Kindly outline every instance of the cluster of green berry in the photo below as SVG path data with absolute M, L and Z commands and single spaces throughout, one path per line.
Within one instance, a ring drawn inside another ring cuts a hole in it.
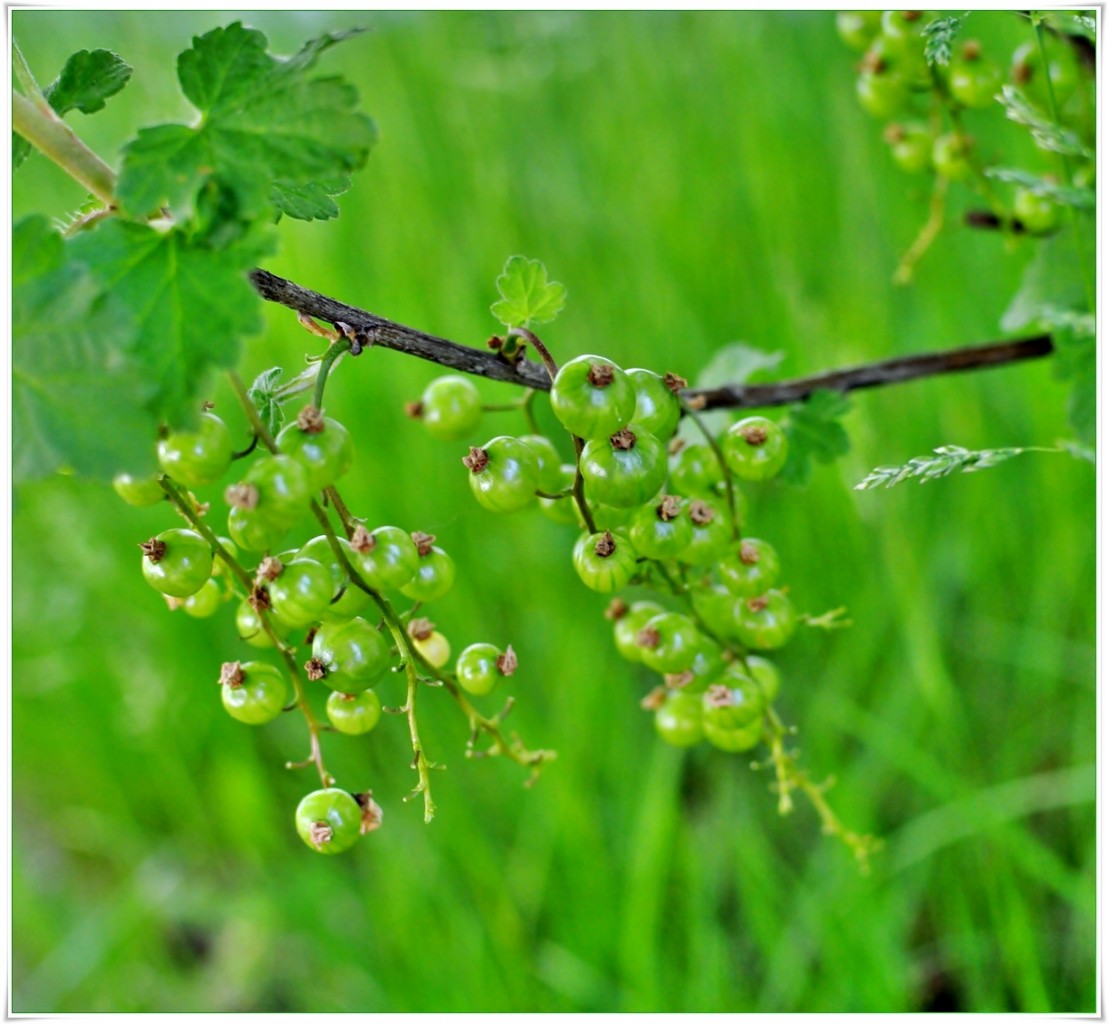
M 911 175 L 931 171 L 947 180 L 972 183 L 1002 220 L 1030 234 L 1049 234 L 1059 226 L 1059 210 L 1046 189 L 1024 185 L 1015 188 L 1008 207 L 984 175 L 985 160 L 963 122 L 963 111 L 994 107 L 1005 83 L 1010 84 L 1032 107 L 1083 134 L 1094 130 L 1091 120 L 1093 106 L 1087 90 L 1095 87 L 1090 76 L 1082 75 L 1074 50 L 1066 41 L 1046 33 L 1019 46 L 1011 55 L 1006 72 L 975 38 L 956 44 L 948 64 L 930 63 L 925 55 L 929 29 L 933 32 L 940 13 L 924 11 L 840 11 L 835 22 L 840 36 L 849 47 L 863 52 L 856 82 L 857 98 L 864 109 L 875 118 L 888 122 L 884 135 L 895 163 Z M 1074 185 L 1092 185 L 1096 164 L 1090 159 L 1074 169 Z M 943 112 L 949 123 L 944 131 Z
M 572 563 L 583 584 L 596 591 L 611 594 L 631 586 L 658 587 L 683 605 L 683 610 L 668 609 L 656 600 L 612 601 L 606 614 L 614 621 L 616 647 L 623 656 L 664 677 L 642 704 L 654 712 L 658 734 L 673 745 L 688 746 L 704 738 L 720 749 L 733 752 L 754 748 L 776 720 L 770 707 L 780 684 L 775 666 L 750 651 L 776 649 L 788 641 L 799 619 L 785 591 L 777 588 L 780 559 L 769 542 L 742 534 L 744 500 L 734 481 L 762 482 L 776 475 L 787 458 L 787 439 L 777 422 L 754 415 L 733 423 L 718 439 L 705 432 L 703 444 L 674 438 L 684 410 L 701 423 L 695 409 L 682 407 L 683 378 L 642 369 L 624 370 L 605 357 L 583 354 L 552 370 L 551 408 L 574 441 L 576 462 L 563 462 L 554 442 L 546 435 L 497 436 L 462 457 L 474 497 L 487 511 L 512 513 L 540 501 L 542 511 L 555 521 L 582 529 L 572 549 Z M 409 411 L 417 414 L 435 437 L 462 441 L 479 427 L 483 405 L 469 380 L 451 375 L 433 381 Z
M 120 474 L 113 485 L 127 503 L 145 507 L 169 498 L 194 528 L 170 528 L 141 544 L 143 576 L 171 605 L 197 617 L 213 616 L 225 602 L 238 600 L 234 618 L 240 638 L 252 647 L 276 650 L 285 661 L 284 670 L 261 660 L 224 662 L 219 679 L 223 706 L 233 718 L 248 725 L 262 725 L 299 706 L 312 730 L 313 758 L 325 787 L 304 797 L 295 814 L 297 832 L 314 851 L 337 854 L 380 824 L 381 810 L 368 792 L 356 794 L 335 788 L 324 768 L 316 734 L 319 730 L 295 661 L 297 646 L 311 654 L 303 667 L 306 678 L 329 689 L 325 707 L 331 730 L 353 736 L 372 732 L 383 714 L 376 687 L 411 660 L 437 678 L 449 659 L 449 645 L 426 618 L 409 618 L 405 630 L 384 595 L 397 592 L 420 605 L 443 597 L 454 585 L 454 562 L 431 535 L 387 525 L 371 529 L 341 512 L 348 536 L 336 536 L 314 495 L 338 498 L 333 484 L 352 467 L 353 447 L 348 430 L 309 404 L 223 494 L 229 508 L 226 537 L 216 535 L 202 521 L 208 509 L 189 490 L 220 482 L 235 459 L 231 434 L 221 417 L 205 410 L 195 430 L 168 432 L 156 445 L 161 473 L 147 479 Z M 517 667 L 514 651 L 479 642 L 463 651 L 455 665 L 456 686 L 473 694 L 484 694 Z M 327 530 L 295 549 L 280 550 L 289 529 L 314 511 Z M 254 571 L 247 571 L 240 559 L 240 550 L 258 559 Z

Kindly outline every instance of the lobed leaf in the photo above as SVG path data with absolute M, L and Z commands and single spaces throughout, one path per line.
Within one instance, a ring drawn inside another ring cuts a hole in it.
M 812 459 L 823 463 L 829 463 L 850 450 L 849 437 L 839 420 L 851 409 L 851 402 L 843 393 L 822 389 L 812 393 L 806 401 L 793 406 L 783 426 L 789 443 L 788 458 L 779 477 L 788 483 L 803 484 L 809 479 Z
M 350 179 L 346 176 L 325 181 L 310 182 L 299 185 L 277 181 L 272 184 L 271 200 L 275 208 L 281 213 L 300 220 L 323 220 L 335 218 L 339 213 L 338 207 L 332 197 L 343 194 L 350 188 Z
M 520 327 L 552 321 L 564 307 L 566 292 L 564 285 L 549 280 L 547 270 L 541 261 L 515 255 L 508 259 L 496 283 L 501 298 L 491 306 L 491 312 L 506 327 Z

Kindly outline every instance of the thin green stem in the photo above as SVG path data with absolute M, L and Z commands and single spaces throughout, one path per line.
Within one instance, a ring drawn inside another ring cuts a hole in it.
M 201 536 L 207 540 L 215 552 L 238 578 L 248 594 L 253 589 L 253 580 L 251 576 L 230 553 L 211 529 L 197 514 L 188 499 L 166 475 L 160 475 L 157 481 L 180 512 Z
M 33 101 L 44 111 L 51 109 L 48 102 L 16 41 L 13 36 L 12 43 L 12 62 L 13 72 L 22 90 L 23 94 Z
M 256 436 L 272 454 L 278 454 L 279 450 L 272 434 L 264 422 L 250 398 L 247 389 L 236 371 L 230 370 L 227 375 L 238 400 Z
M 111 168 L 86 146 L 68 126 L 48 107 L 44 110 L 33 100 L 13 90 L 12 103 L 13 129 L 106 205 L 112 206 L 115 202 L 115 175 Z
M 313 406 L 322 412 L 324 392 L 330 371 L 337 360 L 351 348 L 351 343 L 347 338 L 343 337 L 331 344 L 319 361 L 313 394 Z
M 735 486 L 732 472 L 717 441 L 705 424 L 699 412 L 686 400 L 679 397 L 680 404 L 685 413 L 689 416 L 710 447 L 720 467 L 725 485 L 726 495 L 732 528 L 732 535 L 736 540 L 739 536 L 739 525 L 736 513 Z

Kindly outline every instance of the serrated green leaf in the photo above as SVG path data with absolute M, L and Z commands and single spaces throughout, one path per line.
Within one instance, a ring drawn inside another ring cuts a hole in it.
M 1030 328 L 1046 330 L 1061 309 L 1083 314 L 1088 308 L 1081 276 L 1082 270 L 1073 240 L 1067 235 L 1058 234 L 1037 242 L 1034 257 L 1024 271 L 1020 286 L 1000 320 L 1000 328 L 1004 331 L 1021 331 Z
M 303 220 L 324 220 L 338 217 L 339 210 L 332 197 L 346 192 L 350 186 L 350 180 L 347 176 L 326 181 L 311 182 L 300 185 L 289 184 L 279 181 L 273 183 L 271 195 L 272 202 L 278 211 L 293 218 Z
M 256 263 L 257 249 L 238 246 L 216 251 L 195 244 L 180 230 L 161 232 L 143 225 L 114 220 L 69 242 L 74 256 L 88 265 L 99 285 L 136 313 L 135 358 L 153 389 L 151 401 L 153 411 L 173 425 L 188 419 L 209 369 L 236 365 L 242 337 L 261 330 L 260 300 L 249 284 L 245 272 Z
M 63 468 L 108 480 L 119 471 L 139 472 L 152 470 L 156 421 L 148 406 L 152 389 L 133 356 L 136 326 L 121 304 L 102 300 L 96 281 L 82 263 L 66 261 L 66 249 L 59 234 L 51 229 L 44 218 L 35 216 L 17 224 L 13 235 L 12 368 L 13 475 L 16 483 L 48 476 Z
M 829 390 L 819 390 L 812 393 L 806 401 L 792 407 L 783 427 L 789 442 L 788 458 L 779 477 L 787 483 L 802 484 L 810 477 L 812 459 L 827 464 L 850 450 L 849 437 L 839 420 L 850 410 L 851 404 L 845 394 Z
M 944 66 L 949 63 L 952 55 L 953 43 L 963 24 L 970 14 L 968 12 L 962 15 L 942 17 L 932 22 L 923 29 L 925 40 L 925 58 L 931 66 Z
M 496 283 L 501 298 L 491 306 L 491 313 L 506 327 L 520 327 L 552 321 L 565 305 L 566 288 L 561 283 L 549 281 L 546 268 L 541 261 L 515 255 L 508 259 Z
M 768 352 L 737 341 L 718 350 L 696 378 L 694 387 L 699 389 L 719 387 L 728 384 L 741 385 L 749 382 L 759 372 L 776 370 L 783 358 L 783 352 Z M 710 433 L 717 435 L 723 432 L 734 418 L 733 414 L 725 409 L 699 413 L 699 420 Z M 700 443 L 704 437 L 691 417 L 682 417 L 677 437 L 687 443 Z
M 265 35 L 236 23 L 196 38 L 178 60 L 178 76 L 185 95 L 203 115 L 197 125 L 164 125 L 142 130 L 126 148 L 117 194 L 129 212 L 142 216 L 166 202 L 180 215 L 189 211 L 196 192 L 211 175 L 235 194 L 241 217 L 256 216 L 274 203 L 273 184 L 279 181 L 285 190 L 317 181 L 333 181 L 363 165 L 376 136 L 372 120 L 355 110 L 358 95 L 352 85 L 338 78 L 311 78 L 307 76 L 319 54 L 353 33 L 333 33 L 307 43 L 295 56 L 283 60 L 267 54 Z
M 985 175 L 994 179 L 1018 185 L 1036 194 L 1049 198 L 1058 205 L 1071 206 L 1078 209 L 1095 210 L 1096 202 L 1095 189 L 1060 185 L 1025 170 L 1014 168 L 991 167 L 984 170 Z
M 269 369 L 259 374 L 248 389 L 248 395 L 271 434 L 275 434 L 280 430 L 285 418 L 278 395 L 279 383 L 283 373 L 282 368 L 278 366 Z

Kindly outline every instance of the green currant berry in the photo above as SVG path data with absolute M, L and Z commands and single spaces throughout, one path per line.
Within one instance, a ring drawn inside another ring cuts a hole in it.
M 1049 72 L 1045 73 L 1040 49 L 1037 42 L 1029 42 L 1019 47 L 1012 56 L 1011 75 L 1013 83 L 1023 92 L 1027 99 L 1044 111 L 1050 109 L 1050 92 L 1053 91 L 1054 101 L 1059 110 L 1078 88 L 1079 74 L 1072 50 L 1066 45 L 1047 39 L 1045 42 Z M 1050 85 L 1046 84 L 1049 73 Z
M 482 413 L 482 402 L 478 390 L 470 380 L 460 375 L 447 375 L 435 379 L 426 387 L 416 408 L 418 416 L 429 433 L 438 440 L 449 441 L 463 440 L 471 435 L 480 424 Z
M 766 698 L 759 684 L 737 663 L 732 663 L 704 693 L 704 718 L 706 724 L 710 721 L 714 726 L 725 729 L 741 728 L 761 719 L 766 709 Z
M 415 533 L 411 535 L 419 556 L 415 574 L 408 584 L 400 588 L 402 594 L 414 600 L 426 603 L 442 597 L 452 588 L 455 577 L 455 565 L 452 558 L 442 549 L 433 545 L 434 537 L 427 534 Z
M 634 508 L 656 496 L 666 480 L 667 467 L 665 447 L 658 439 L 636 423 L 601 441 L 589 440 L 584 446 L 580 463 L 587 494 L 591 499 L 616 508 Z
M 775 549 L 767 542 L 754 538 L 745 538 L 740 544 L 737 552 L 722 560 L 717 567 L 721 582 L 733 594 L 744 597 L 754 597 L 765 592 L 775 585 L 780 569 L 780 561 Z
M 263 626 L 261 617 L 248 600 L 243 599 L 236 610 L 236 628 L 240 637 L 249 645 L 260 648 L 272 647 L 273 643 Z M 270 621 L 271 627 L 280 639 L 284 639 L 288 632 L 288 628 L 271 616 Z
M 217 416 L 209 412 L 201 413 L 198 430 L 173 432 L 158 442 L 158 459 L 163 471 L 174 479 L 189 487 L 201 486 L 218 480 L 227 470 L 232 460 L 233 446 L 231 435 L 223 421 Z
M 997 63 L 982 57 L 980 44 L 972 40 L 964 44 L 960 59 L 952 61 L 948 69 L 948 86 L 951 96 L 961 105 L 971 108 L 983 108 L 992 105 L 1003 84 L 1003 74 Z
M 331 573 L 333 591 L 332 595 L 341 593 L 337 600 L 332 596 L 327 607 L 320 614 L 321 621 L 328 622 L 344 621 L 361 614 L 371 605 L 372 601 L 368 594 L 351 582 L 331 547 L 328 536 L 320 535 L 307 542 L 294 557 L 298 559 L 309 559 L 324 565 Z M 358 568 L 358 558 L 349 542 L 344 538 L 338 538 L 338 542 L 351 564 Z
M 156 477 L 144 478 L 125 473 L 120 473 L 115 476 L 112 483 L 114 489 L 121 499 L 133 507 L 146 507 L 154 505 L 166 498 L 166 493 L 162 488 Z
M 551 402 L 554 413 L 565 428 L 575 435 L 587 440 L 604 440 L 624 428 L 634 417 L 636 402 L 635 388 L 628 375 L 610 360 L 594 355 L 583 355 L 570 360 L 561 367 L 552 383 Z
M 757 719 L 745 726 L 732 728 L 723 728 L 705 714 L 703 725 L 704 737 L 712 746 L 725 752 L 736 753 L 753 749 L 761 742 L 764 726 L 761 720 Z
M 570 494 L 565 497 L 556 499 L 546 498 L 539 498 L 540 507 L 545 516 L 555 522 L 565 525 L 582 525 L 579 518 L 579 509 L 575 500 Z M 558 478 L 554 487 L 549 493 L 557 493 L 572 489 L 575 481 L 576 467 L 572 464 L 562 464 L 558 471 Z
M 329 695 L 326 705 L 326 713 L 331 724 L 338 732 L 348 735 L 360 735 L 370 732 L 379 722 L 382 711 L 380 699 L 374 690 L 366 690 L 356 694 L 346 694 L 335 691 Z
M 305 558 L 296 558 L 284 563 L 277 559 L 267 559 L 262 566 L 262 572 L 268 581 L 266 585 L 273 614 L 281 622 L 293 629 L 302 628 L 319 621 L 328 608 L 335 591 L 333 578 L 330 570 L 319 562 Z M 267 573 L 266 565 L 271 567 Z
M 213 616 L 218 610 L 223 601 L 223 593 L 217 581 L 213 577 L 204 583 L 201 588 L 184 600 L 182 607 L 186 614 L 196 618 L 207 618 Z
M 354 447 L 349 433 L 341 423 L 324 415 L 313 406 L 307 406 L 301 412 L 296 421 L 285 426 L 277 436 L 276 443 L 280 450 L 303 466 L 307 474 L 309 492 L 319 492 L 329 487 L 348 471 L 353 461 Z
M 356 693 L 375 686 L 389 669 L 391 659 L 388 645 L 380 631 L 362 618 L 355 618 L 343 623 L 326 623 L 319 627 L 312 642 L 312 659 L 309 663 L 308 676 L 312 679 L 320 679 L 332 689 L 345 693 Z
M 774 477 L 785 464 L 788 454 L 788 442 L 783 430 L 776 422 L 760 416 L 752 416 L 742 419 L 730 427 L 721 440 L 721 446 L 725 460 L 734 475 L 740 479 L 750 481 L 763 481 Z
M 489 643 L 474 643 L 465 648 L 458 657 L 455 667 L 458 684 L 468 693 L 479 696 L 489 693 L 499 680 L 514 673 L 517 666 L 516 655 L 510 646 L 504 651 Z
M 884 57 L 871 62 L 872 68 L 864 67 L 856 81 L 856 95 L 863 109 L 873 117 L 881 119 L 888 119 L 896 116 L 907 104 L 910 90 L 908 82 L 902 75 L 891 69 Z
M 723 656 L 723 648 L 709 637 L 700 635 L 690 667 L 682 672 L 666 675 L 667 685 L 686 693 L 697 694 L 702 693 L 723 674 L 727 666 Z
M 641 660 L 651 670 L 664 674 L 678 674 L 690 668 L 702 638 L 694 623 L 684 615 L 669 611 L 658 614 L 649 620 L 636 636 L 636 642 L 641 650 Z
M 678 747 L 692 747 L 703 739 L 703 710 L 701 696 L 677 691 L 669 693 L 655 713 L 655 728 L 661 739 L 671 745 Z
M 231 571 L 222 557 L 217 553 L 213 551 L 213 570 L 212 575 L 217 578 L 224 577 L 230 577 Z M 229 538 L 219 536 L 216 538 L 223 549 L 231 558 L 238 559 L 238 552 L 236 547 Z
M 894 161 L 904 172 L 913 174 L 920 173 L 932 169 L 933 133 L 925 126 L 917 123 L 890 124 L 885 131 L 884 137 L 889 146 Z
M 746 664 L 750 673 L 761 688 L 766 704 L 771 704 L 779 691 L 780 685 L 780 675 L 776 666 L 767 659 L 756 655 L 747 655 Z
M 626 586 L 637 570 L 635 550 L 625 535 L 606 531 L 591 534 L 585 533 L 580 536 L 573 549 L 573 564 L 583 583 L 591 589 L 603 593 L 610 593 Z
M 614 639 L 616 647 L 621 656 L 632 662 L 642 662 L 642 650 L 637 643 L 637 635 L 650 619 L 666 610 L 660 605 L 651 601 L 642 601 L 632 604 L 629 608 L 617 599 L 613 604 L 610 614 L 614 619 Z
M 741 608 L 742 600 L 722 586 L 694 587 L 690 593 L 694 611 L 713 633 L 727 640 L 738 640 L 738 619 Z
M 232 507 L 228 515 L 227 526 L 228 532 L 238 547 L 250 551 L 266 551 L 272 549 L 287 532 L 288 526 L 274 524 L 254 509 Z
M 481 448 L 471 447 L 469 453 L 461 460 L 469 471 L 469 481 L 472 492 L 480 504 L 489 511 L 504 513 L 517 511 L 531 503 L 539 486 L 539 474 L 538 461 L 532 449 L 524 442 L 514 437 L 500 436 L 492 439 Z
M 692 539 L 693 527 L 685 502 L 675 496 L 669 495 L 656 504 L 643 505 L 635 511 L 631 521 L 630 536 L 637 551 L 648 557 L 661 560 L 670 560 L 682 557 Z
M 868 10 L 866 11 L 836 11 L 836 29 L 843 42 L 852 49 L 865 52 L 881 30 L 881 11 Z
M 924 47 L 924 30 L 930 19 L 921 11 L 883 11 L 881 19 L 881 39 L 886 51 L 892 55 L 908 58 L 922 55 Z
M 172 597 L 185 598 L 197 592 L 211 576 L 213 565 L 212 552 L 206 540 L 198 533 L 185 529 L 170 529 L 139 545 L 143 553 L 142 568 L 145 579 L 152 587 Z
M 414 620 L 411 625 L 409 631 L 413 646 L 422 658 L 435 669 L 442 668 L 450 659 L 451 649 L 449 641 L 441 632 L 433 629 L 427 620 Z M 425 624 L 425 628 L 417 627 L 417 623 Z
M 551 440 L 543 435 L 530 434 L 521 436 L 519 440 L 527 445 L 535 455 L 538 471 L 538 489 L 548 493 L 555 493 L 563 488 L 562 458 L 557 449 Z
M 725 553 L 732 540 L 732 528 L 726 513 L 718 504 L 700 500 L 693 500 L 688 507 L 688 513 L 692 526 L 692 535 L 680 559 L 690 565 L 699 566 L 714 564 Z
M 274 720 L 280 715 L 288 699 L 288 688 L 282 673 L 272 666 L 261 662 L 224 663 L 220 678 L 223 706 L 232 717 L 241 722 L 251 725 L 262 725 Z
M 1051 233 L 1058 225 L 1058 208 L 1050 198 L 1026 188 L 1021 188 L 1016 191 L 1013 204 L 1013 212 L 1016 218 L 1028 233 L 1037 235 Z
M 361 833 L 363 812 L 356 799 L 347 792 L 336 788 L 328 788 L 309 793 L 300 801 L 295 814 L 296 829 L 303 841 L 314 851 L 325 854 L 335 854 L 343 852 L 355 844 Z
M 672 459 L 670 465 L 670 478 L 673 488 L 682 495 L 690 497 L 699 496 L 709 497 L 716 495 L 723 484 L 723 471 L 715 454 L 708 444 L 684 444 Z
M 370 586 L 379 591 L 400 589 L 412 581 L 419 567 L 420 557 L 411 536 L 400 528 L 392 526 L 382 526 L 370 531 L 357 527 L 350 543 L 356 557 L 355 563 Z
M 649 370 L 636 368 L 626 371 L 631 380 L 636 394 L 636 406 L 633 421 L 664 443 L 669 441 L 676 432 L 681 413 L 680 401 L 668 382 L 679 388 L 685 386 L 685 381 L 668 373 L 665 378 Z
M 955 181 L 964 180 L 972 174 L 973 167 L 970 158 L 972 142 L 968 137 L 957 132 L 951 132 L 937 137 L 932 148 L 932 160 L 935 170 L 942 176 Z
M 607 530 L 618 531 L 629 535 L 629 526 L 635 510 L 631 508 L 618 508 L 590 501 L 588 503 L 598 533 Z M 582 517 L 578 516 L 577 523 L 583 529 L 586 525 Z
M 775 649 L 781 647 L 791 638 L 797 623 L 796 613 L 789 598 L 781 591 L 771 590 L 764 594 L 743 602 L 738 619 L 738 636 L 744 646 L 755 649 Z

